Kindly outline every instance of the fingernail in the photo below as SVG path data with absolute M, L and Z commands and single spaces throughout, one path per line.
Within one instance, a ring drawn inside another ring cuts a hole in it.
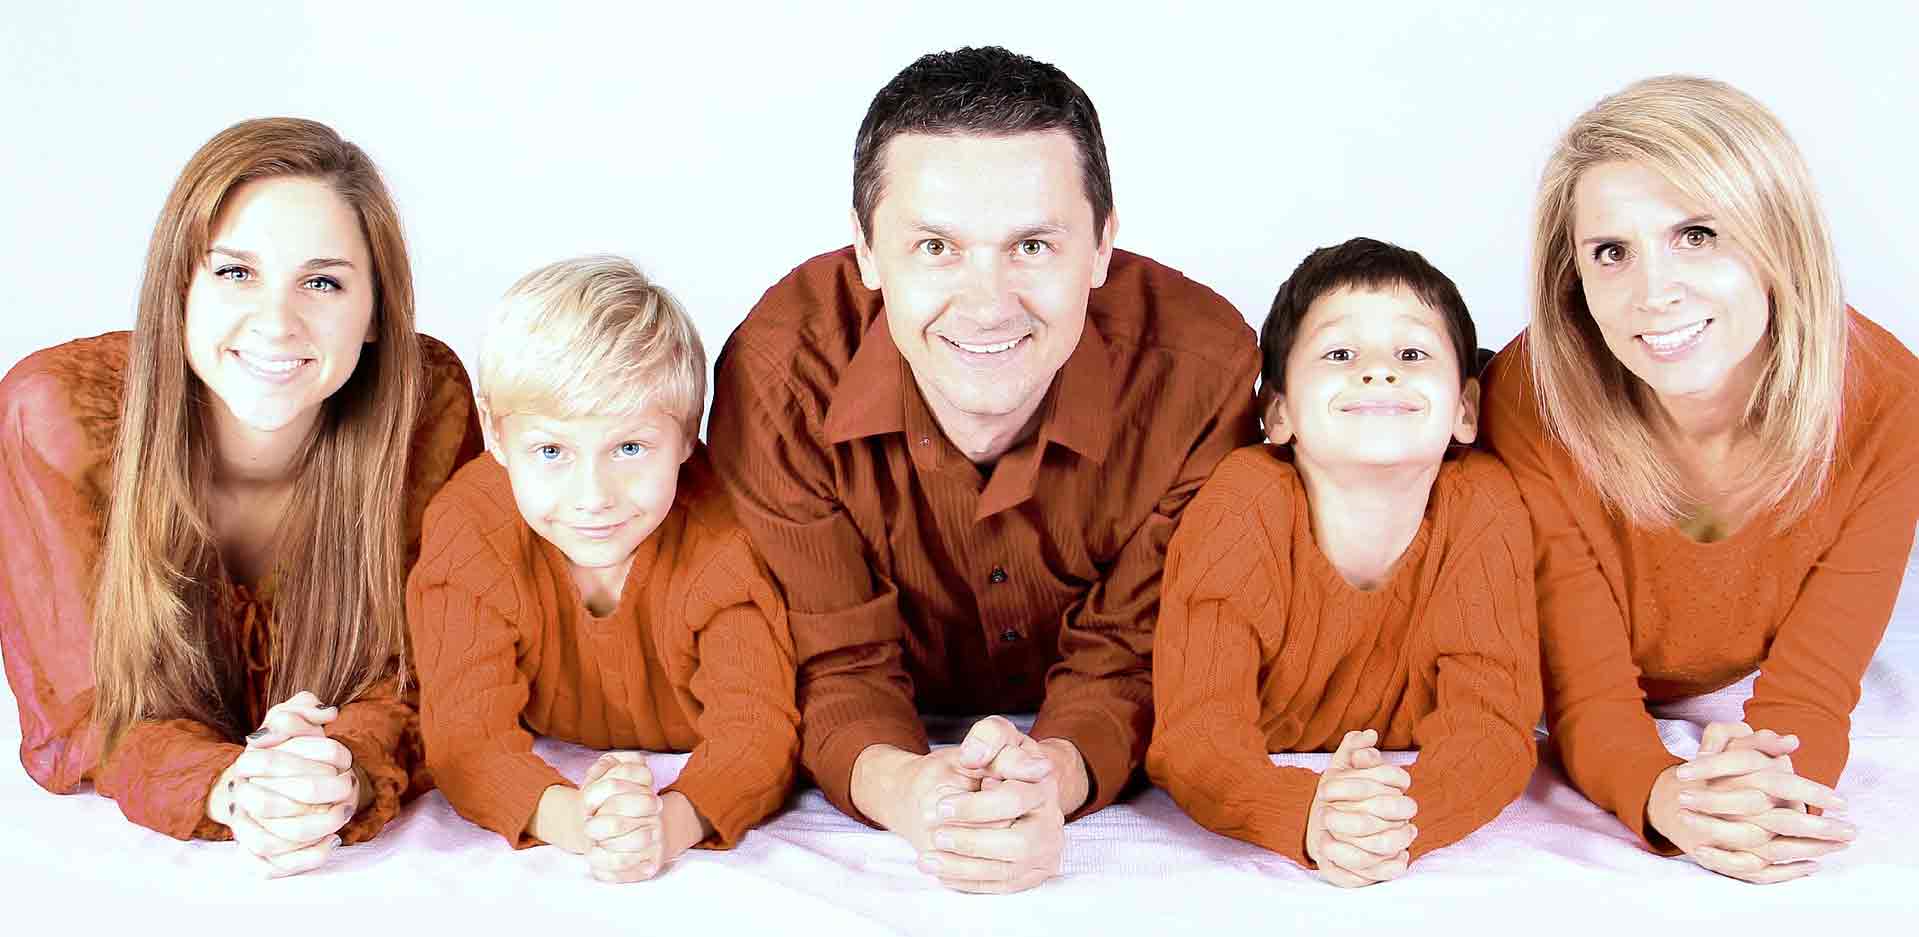
M 966 742 L 961 749 L 961 756 L 962 760 L 970 763 L 984 760 L 985 756 L 984 746 L 980 743 L 974 742 Z
M 946 851 L 953 851 L 955 844 L 954 838 L 951 833 L 942 830 L 936 833 L 934 837 L 934 843 L 940 849 Z
M 343 844 L 343 839 L 337 835 L 331 836 L 332 842 L 332 848 L 337 848 Z
M 245 738 L 249 741 L 255 741 L 266 736 L 268 731 L 264 728 L 260 728 L 248 734 Z
M 233 780 L 229 780 L 226 785 L 229 793 L 233 793 L 236 788 L 236 782 Z
M 940 868 L 940 863 L 937 857 L 928 854 L 920 856 L 917 866 L 920 871 L 930 874 L 937 874 Z
M 237 807 L 235 802 L 229 800 L 229 815 L 232 816 L 236 814 Z
M 956 816 L 957 809 L 955 804 L 949 799 L 942 799 L 938 805 L 938 811 L 940 819 L 949 819 Z

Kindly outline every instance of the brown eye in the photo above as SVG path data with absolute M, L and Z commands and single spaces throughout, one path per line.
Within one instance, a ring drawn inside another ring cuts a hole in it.
M 941 256 L 947 252 L 947 245 L 941 239 L 928 239 L 920 242 L 919 247 L 920 251 L 928 256 Z
M 1682 242 L 1688 247 L 1696 248 L 1701 247 L 1713 242 L 1716 238 L 1715 232 L 1702 226 L 1693 226 L 1684 230 L 1681 235 Z
M 1618 244 L 1602 244 L 1596 248 L 1593 254 L 1594 261 L 1603 266 L 1613 265 L 1622 262 L 1625 258 L 1624 248 Z

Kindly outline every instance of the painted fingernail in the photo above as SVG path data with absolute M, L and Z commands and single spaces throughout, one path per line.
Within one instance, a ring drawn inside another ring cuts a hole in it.
M 229 813 L 230 817 L 235 815 L 237 810 L 236 802 L 229 801 Z
M 236 782 L 233 780 L 229 780 L 226 785 L 229 793 L 233 793 L 236 788 Z
M 928 854 L 920 856 L 917 866 L 920 871 L 930 874 L 937 874 L 940 868 L 940 863 L 937 857 Z
M 266 736 L 268 731 L 264 728 L 260 728 L 248 734 L 245 738 L 249 741 L 255 741 Z
M 934 843 L 940 849 L 946 851 L 954 851 L 955 841 L 953 835 L 943 830 L 936 833 L 934 837 Z

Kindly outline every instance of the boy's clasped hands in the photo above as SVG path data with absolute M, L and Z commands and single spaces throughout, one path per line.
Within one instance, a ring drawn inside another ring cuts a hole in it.
M 1377 747 L 1378 732 L 1369 729 L 1346 733 L 1321 777 L 1308 815 L 1306 850 L 1324 880 L 1343 887 L 1359 887 L 1399 877 L 1406 872 L 1410 859 L 1409 848 L 1419 832 L 1413 821 L 1418 803 L 1405 793 L 1412 781 L 1406 769 L 1385 762 Z
M 268 711 L 260 728 L 246 738 L 246 749 L 224 770 L 212 787 L 207 802 L 207 817 L 228 827 L 242 849 L 265 864 L 268 877 L 286 876 L 318 868 L 341 841 L 338 831 L 371 799 L 371 790 L 346 747 L 326 734 L 325 726 L 338 718 L 338 707 L 323 706 L 315 694 L 303 690 Z

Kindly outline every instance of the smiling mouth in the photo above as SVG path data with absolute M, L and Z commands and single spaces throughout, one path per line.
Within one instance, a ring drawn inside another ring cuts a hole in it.
M 1341 412 L 1363 415 L 1399 415 L 1416 413 L 1424 409 L 1410 403 L 1391 401 L 1363 401 L 1345 405 L 1339 408 Z
M 1700 342 L 1706 329 L 1713 323 L 1713 319 L 1707 318 L 1683 327 L 1661 332 L 1643 332 L 1635 336 L 1656 356 L 1673 356 L 1689 350 Z
M 598 540 L 608 539 L 625 525 L 625 520 L 613 524 L 596 526 L 578 525 L 569 525 L 570 529 L 579 535 L 587 539 Z
M 231 348 L 230 352 L 243 368 L 264 379 L 272 381 L 285 380 L 307 365 L 313 362 L 312 358 L 278 355 L 259 355 Z
M 1001 355 L 1012 351 L 1031 336 L 1023 335 L 1005 341 L 989 343 L 976 343 L 962 342 L 949 337 L 941 336 L 942 340 L 956 349 L 970 356 L 988 356 Z

